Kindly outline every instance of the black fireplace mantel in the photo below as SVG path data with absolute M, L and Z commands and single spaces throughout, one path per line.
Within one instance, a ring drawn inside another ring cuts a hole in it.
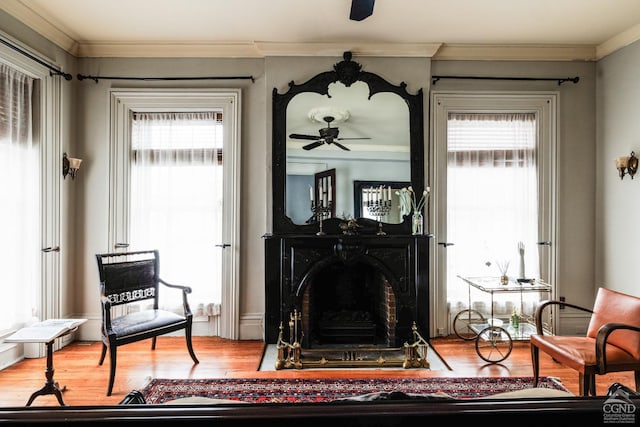
M 398 346 L 412 339 L 412 326 L 414 321 L 423 337 L 429 335 L 429 288 L 428 284 L 429 264 L 429 240 L 431 235 L 323 235 L 265 235 L 265 343 L 277 343 L 280 324 L 287 325 L 294 310 L 300 311 L 302 295 L 315 274 L 327 266 L 336 263 L 343 263 L 347 266 L 352 263 L 363 262 L 382 273 L 392 288 L 396 297 L 397 313 L 396 337 Z

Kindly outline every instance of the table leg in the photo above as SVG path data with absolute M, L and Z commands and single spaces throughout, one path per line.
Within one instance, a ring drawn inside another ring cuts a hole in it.
M 53 359 L 53 347 L 54 341 L 46 342 L 47 356 L 45 375 L 46 379 L 45 385 L 39 390 L 33 393 L 25 406 L 30 406 L 36 397 L 49 394 L 54 394 L 61 406 L 65 406 L 62 397 L 62 390 L 58 386 L 58 385 L 53 379 L 54 374 Z

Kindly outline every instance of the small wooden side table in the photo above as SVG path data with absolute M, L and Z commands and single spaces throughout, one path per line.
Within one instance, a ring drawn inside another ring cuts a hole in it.
M 77 330 L 79 326 L 87 321 L 87 319 L 49 319 L 21 329 L 3 340 L 6 342 L 25 343 L 46 343 L 46 366 L 45 373 L 46 381 L 43 387 L 32 394 L 27 402 L 26 406 L 30 406 L 36 397 L 50 394 L 54 394 L 61 406 L 65 406 L 62 396 L 63 386 L 62 390 L 53 378 L 54 374 L 53 357 L 53 346 L 55 339 L 61 337 Z

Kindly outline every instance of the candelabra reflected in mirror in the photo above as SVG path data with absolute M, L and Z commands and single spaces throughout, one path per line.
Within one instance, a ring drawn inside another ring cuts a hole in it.
M 369 188 L 366 192 L 365 190 L 366 198 L 364 204 L 369 214 L 377 219 L 378 223 L 378 230 L 377 235 L 386 235 L 382 228 L 382 219 L 388 215 L 391 209 L 392 204 L 391 199 L 391 187 L 386 188 L 381 187 L 377 188 Z
M 321 236 L 327 234 L 323 230 L 323 219 L 327 217 L 332 210 L 332 202 L 330 201 L 325 202 L 321 199 L 317 204 L 313 199 L 311 202 L 311 210 L 314 216 L 319 224 L 319 230 L 315 235 Z
M 333 193 L 332 192 L 332 186 L 330 183 L 328 186 L 318 185 L 317 201 L 312 187 L 309 188 L 311 205 L 310 205 L 312 213 L 319 225 L 319 230 L 315 235 L 321 236 L 326 234 L 323 230 L 323 219 L 330 217 L 333 211 L 332 208 Z

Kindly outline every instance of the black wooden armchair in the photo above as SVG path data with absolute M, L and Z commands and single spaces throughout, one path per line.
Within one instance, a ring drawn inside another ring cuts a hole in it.
M 103 364 L 108 347 L 110 356 L 110 373 L 107 396 L 111 395 L 114 383 L 116 367 L 116 351 L 118 346 L 152 338 L 152 350 L 155 350 L 157 336 L 184 329 L 188 351 L 195 364 L 199 362 L 192 347 L 192 316 L 187 297 L 192 288 L 165 283 L 159 276 L 159 250 L 96 254 L 99 273 L 102 310 L 102 351 L 99 364 Z M 182 314 L 159 309 L 159 294 L 160 284 L 168 290 L 179 291 L 182 295 Z M 126 306 L 146 301 L 150 303 L 149 307 L 129 312 Z

